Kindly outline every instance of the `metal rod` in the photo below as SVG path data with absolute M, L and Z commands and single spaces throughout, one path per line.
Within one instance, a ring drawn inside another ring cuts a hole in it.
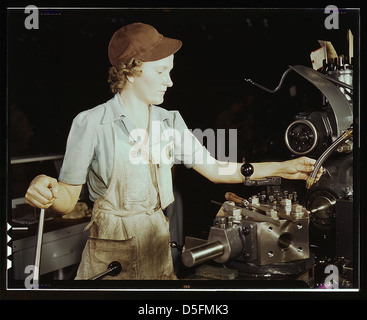
M 111 262 L 106 270 L 96 275 L 95 275 L 88 279 L 89 280 L 99 280 L 109 275 L 111 276 L 115 276 L 119 274 L 121 272 L 122 268 L 121 264 L 119 262 L 115 261 L 114 261 L 112 262 Z
M 26 163 L 43 161 L 52 160 L 56 160 L 63 159 L 64 157 L 64 155 L 51 155 L 47 156 L 40 156 L 26 157 L 12 158 L 11 160 L 11 164 L 21 164 Z
M 35 256 L 35 260 L 34 264 L 35 268 L 33 278 L 34 282 L 39 280 L 40 270 L 40 265 L 42 248 L 43 232 L 44 224 L 45 210 L 41 208 L 39 219 L 38 231 L 37 238 L 36 249 Z
M 247 82 L 251 83 L 251 84 L 256 86 L 260 88 L 265 91 L 269 92 L 270 93 L 277 93 L 275 92 L 279 91 L 283 84 L 284 80 L 286 76 L 292 69 L 290 68 L 288 68 L 283 74 L 279 83 L 277 87 L 273 90 L 267 88 L 257 83 L 250 79 L 243 79 Z
M 215 241 L 186 250 L 182 254 L 182 260 L 185 266 L 190 267 L 206 261 L 211 260 L 222 255 L 224 252 L 224 247 L 219 241 Z

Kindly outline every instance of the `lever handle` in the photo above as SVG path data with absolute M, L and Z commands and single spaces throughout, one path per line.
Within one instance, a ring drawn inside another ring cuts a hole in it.
M 122 271 L 122 267 L 120 263 L 116 261 L 112 261 L 108 266 L 107 270 L 104 271 L 88 279 L 89 280 L 99 280 L 109 275 L 112 276 L 116 276 Z
M 253 174 L 254 170 L 254 168 L 252 164 L 248 163 L 245 163 L 241 165 L 241 174 L 247 178 L 248 178 Z
M 248 204 L 246 199 L 243 198 L 231 192 L 227 192 L 225 195 L 225 199 L 229 201 L 232 201 L 239 205 L 244 206 L 246 206 Z

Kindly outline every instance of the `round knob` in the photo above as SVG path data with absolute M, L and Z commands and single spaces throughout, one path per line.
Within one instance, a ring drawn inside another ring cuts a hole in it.
M 117 276 L 122 270 L 122 268 L 121 264 L 117 261 L 113 261 L 109 264 L 108 268 L 110 271 L 109 275 L 113 276 Z
M 254 167 L 249 163 L 244 163 L 243 165 L 242 163 L 241 170 L 241 174 L 246 177 L 250 177 L 253 173 L 254 171 Z

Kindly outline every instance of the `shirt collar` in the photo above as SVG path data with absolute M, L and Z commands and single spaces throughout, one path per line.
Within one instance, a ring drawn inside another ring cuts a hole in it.
M 119 93 L 116 93 L 114 97 L 108 101 L 106 103 L 105 113 L 102 120 L 102 124 L 106 124 L 121 119 L 121 117 L 126 115 L 126 111 L 122 101 L 120 97 Z
M 110 123 L 114 121 L 119 120 L 127 115 L 126 108 L 124 105 L 119 93 L 116 93 L 115 96 L 106 103 L 107 105 L 104 116 L 102 120 L 102 124 Z M 152 115 L 152 120 L 161 121 L 165 120 L 172 116 L 169 111 L 157 106 L 153 105 L 151 109 Z

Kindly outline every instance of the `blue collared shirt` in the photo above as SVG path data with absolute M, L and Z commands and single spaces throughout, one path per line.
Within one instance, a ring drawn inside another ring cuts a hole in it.
M 63 164 L 59 176 L 59 181 L 73 185 L 81 185 L 87 183 L 91 200 L 94 201 L 105 193 L 108 187 L 112 172 L 114 160 L 114 134 L 111 123 L 115 123 L 116 136 L 127 141 L 132 141 L 132 132 L 136 129 L 128 114 L 119 94 L 105 103 L 80 113 L 74 118 L 68 138 Z M 182 162 L 187 168 L 191 168 L 197 163 L 202 163 L 209 156 L 208 152 L 188 129 L 182 117 L 178 111 L 168 111 L 160 107 L 151 105 L 151 124 L 159 123 L 161 129 L 158 136 L 153 124 L 150 128 L 149 137 L 150 144 L 165 138 L 164 132 L 173 128 L 178 134 L 179 138 L 172 139 L 172 156 L 178 161 Z

